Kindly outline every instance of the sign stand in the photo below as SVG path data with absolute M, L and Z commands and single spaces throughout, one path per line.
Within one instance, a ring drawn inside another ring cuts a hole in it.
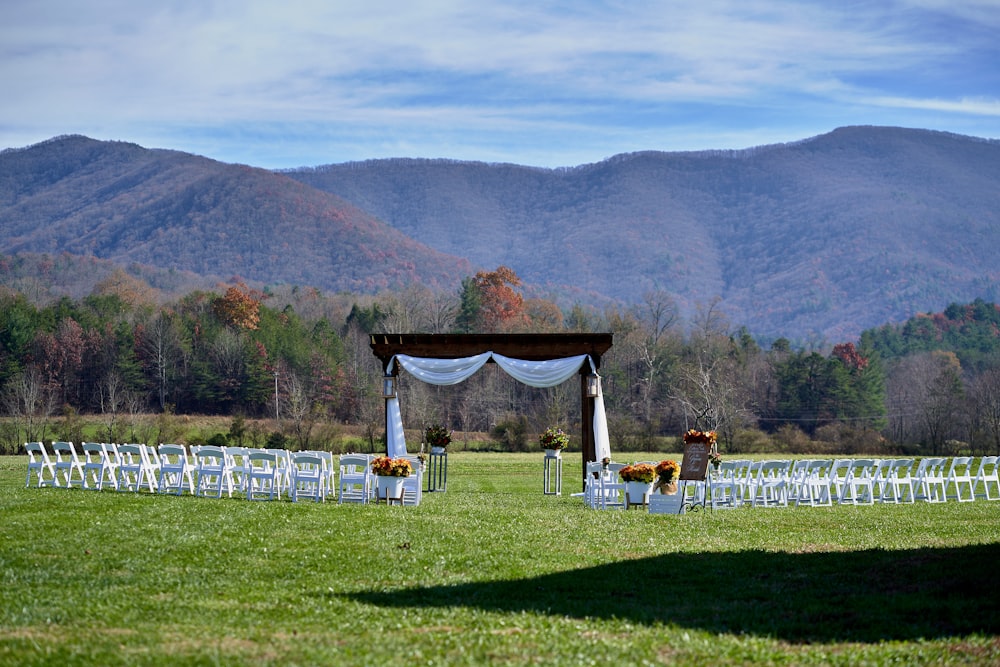
M 685 499 L 684 504 L 685 509 L 690 510 L 705 509 L 708 505 L 708 498 L 711 493 L 712 480 L 707 474 L 711 446 L 705 442 L 685 443 L 679 479 L 680 483 L 679 493 L 683 494 Z M 694 494 L 690 503 L 686 499 L 686 487 L 688 482 L 695 482 Z M 698 482 L 703 484 L 699 500 Z

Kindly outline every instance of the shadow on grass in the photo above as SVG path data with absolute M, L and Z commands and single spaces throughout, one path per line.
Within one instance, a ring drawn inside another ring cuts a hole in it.
M 410 588 L 387 592 L 357 592 L 349 598 L 384 607 L 474 607 L 497 612 L 534 612 L 581 618 L 615 618 L 643 624 L 662 623 L 720 633 L 747 633 L 793 642 L 825 642 L 933 639 L 979 633 L 1000 634 L 996 569 L 1000 556 L 1000 543 L 954 548 L 824 553 L 778 553 L 759 551 L 694 554 L 669 554 L 522 579 Z

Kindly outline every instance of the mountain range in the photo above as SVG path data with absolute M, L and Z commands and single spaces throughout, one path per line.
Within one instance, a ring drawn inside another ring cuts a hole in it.
M 856 338 L 862 330 L 976 298 L 1000 302 L 1000 142 L 933 131 L 882 127 L 848 127 L 798 142 L 729 151 L 630 153 L 592 164 L 557 169 L 446 160 L 394 159 L 325 165 L 279 172 L 223 163 L 179 152 L 70 135 L 0 153 L 0 252 L 60 254 L 104 259 L 122 266 L 317 287 L 323 290 L 369 293 L 419 282 L 435 289 L 456 291 L 463 276 L 506 264 L 524 280 L 526 294 L 548 298 L 564 306 L 638 303 L 651 291 L 671 295 L 685 317 L 711 305 L 758 337 L 837 342 Z

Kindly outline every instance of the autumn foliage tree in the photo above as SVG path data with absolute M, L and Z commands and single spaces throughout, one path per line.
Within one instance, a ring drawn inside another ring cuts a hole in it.
M 215 300 L 213 307 L 216 316 L 224 324 L 237 329 L 254 330 L 258 328 L 260 320 L 260 305 L 264 297 L 262 292 L 250 288 L 245 284 L 240 282 L 227 289 L 225 295 Z
M 481 271 L 471 278 L 463 281 L 458 322 L 459 328 L 464 331 L 495 332 L 516 329 L 527 321 L 523 297 L 515 288 L 520 287 L 522 281 L 512 269 L 501 265 L 495 271 L 489 272 Z

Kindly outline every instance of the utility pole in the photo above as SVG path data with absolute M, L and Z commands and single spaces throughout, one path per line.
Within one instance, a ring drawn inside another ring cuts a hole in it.
M 280 422 L 279 409 L 278 386 L 278 372 L 277 370 L 274 371 L 275 387 L 275 416 L 276 422 Z

